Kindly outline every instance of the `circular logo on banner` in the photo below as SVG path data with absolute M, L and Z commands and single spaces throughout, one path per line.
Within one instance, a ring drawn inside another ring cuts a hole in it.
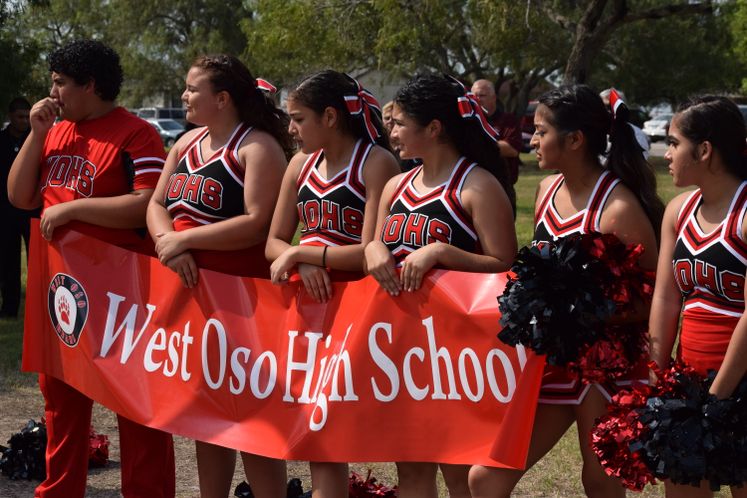
M 82 285 L 72 277 L 66 274 L 57 273 L 50 283 L 48 294 L 48 309 L 51 322 L 59 338 L 69 347 L 73 347 L 77 345 L 88 314 L 88 297 Z

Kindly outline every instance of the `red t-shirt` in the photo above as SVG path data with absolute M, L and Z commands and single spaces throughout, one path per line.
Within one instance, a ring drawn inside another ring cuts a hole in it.
M 43 208 L 81 198 L 118 196 L 142 189 L 154 189 L 157 183 L 165 160 L 165 152 L 159 136 L 152 126 L 120 106 L 105 115 L 94 119 L 79 122 L 63 121 L 52 127 L 46 139 L 41 160 L 41 174 L 40 178 Z M 64 228 L 76 230 L 116 245 L 141 252 L 152 253 L 152 244 L 143 220 L 143 230 L 109 228 L 76 221 L 68 223 Z

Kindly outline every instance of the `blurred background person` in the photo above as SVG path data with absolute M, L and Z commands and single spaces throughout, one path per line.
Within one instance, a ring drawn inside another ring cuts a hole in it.
M 30 130 L 29 116 L 31 107 L 30 103 L 23 97 L 15 97 L 8 106 L 8 124 L 0 133 L 0 176 L 2 180 L 2 186 L 0 190 L 0 218 L 2 225 L 2 236 L 0 240 L 0 291 L 2 298 L 2 304 L 0 310 L 0 318 L 16 318 L 18 313 L 21 291 L 21 238 L 23 238 L 28 256 L 29 234 L 30 217 L 39 212 L 19 209 L 11 205 L 8 199 L 7 184 L 10 168 Z
M 510 184 L 515 184 L 518 179 L 520 161 L 519 156 L 522 145 L 521 129 L 517 118 L 511 113 L 504 112 L 502 104 L 497 98 L 495 87 L 493 83 L 486 79 L 478 79 L 472 86 L 471 91 L 485 110 L 488 122 L 499 132 L 498 146 L 509 176 Z M 516 202 L 515 197 L 509 195 L 514 212 L 516 212 Z

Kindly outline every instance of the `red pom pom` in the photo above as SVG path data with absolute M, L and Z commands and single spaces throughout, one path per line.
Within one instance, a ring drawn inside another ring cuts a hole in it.
M 608 475 L 618 478 L 626 488 L 641 492 L 647 483 L 656 484 L 653 472 L 648 468 L 643 458 L 643 454 L 637 444 L 645 428 L 638 418 L 636 410 L 644 405 L 651 391 L 648 386 L 643 385 L 629 391 L 622 391 L 613 397 L 606 415 L 597 420 L 596 424 L 591 434 L 591 445 L 599 460 L 604 470 Z
M 108 436 L 96 433 L 91 425 L 89 437 L 89 467 L 97 468 L 98 467 L 104 467 L 108 464 L 109 450 L 109 443 Z
M 397 496 L 397 487 L 390 487 L 377 483 L 375 478 L 371 476 L 370 469 L 365 480 L 360 475 L 355 472 L 351 472 L 349 479 L 349 498 L 356 498 L 381 497 L 393 498 Z

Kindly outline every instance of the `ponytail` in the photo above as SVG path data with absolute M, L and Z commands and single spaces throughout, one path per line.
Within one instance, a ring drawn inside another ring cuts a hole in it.
M 619 178 L 634 194 L 638 199 L 653 227 L 658 241 L 660 234 L 661 223 L 665 207 L 658 195 L 656 189 L 656 178 L 652 167 L 645 158 L 643 149 L 636 138 L 634 130 L 629 122 L 629 109 L 613 88 L 610 94 L 610 111 L 611 117 L 610 136 L 610 146 L 607 156 L 605 167 Z
M 394 100 L 395 104 L 420 125 L 425 126 L 435 119 L 440 121 L 443 127 L 443 132 L 460 154 L 490 172 L 499 182 L 515 206 L 515 191 L 496 141 L 497 133 L 487 121 L 479 104 L 460 82 L 449 76 L 426 74 L 417 76 L 404 85 L 398 92 Z
M 581 131 L 585 136 L 589 156 L 596 158 L 606 155 L 605 167 L 619 178 L 632 192 L 637 198 L 654 229 L 658 241 L 665 206 L 656 193 L 656 178 L 652 167 L 646 160 L 629 121 L 629 110 L 615 90 L 611 92 L 610 99 L 611 110 L 608 111 L 599 94 L 586 85 L 566 85 L 545 93 L 539 98 L 539 102 L 549 108 L 552 114 L 551 121 L 554 126 L 563 132 Z M 606 152 L 608 134 L 611 142 L 610 151 Z
M 331 107 L 337 110 L 341 131 L 352 135 L 356 138 L 379 145 L 393 154 L 388 138 L 388 134 L 383 125 L 381 109 L 373 95 L 367 91 L 353 78 L 346 74 L 331 70 L 325 70 L 307 77 L 300 82 L 296 88 L 290 93 L 289 98 L 297 101 L 304 106 L 321 115 L 327 107 Z
M 207 55 L 198 57 L 192 65 L 206 72 L 215 92 L 225 91 L 229 93 L 243 123 L 266 132 L 275 138 L 283 149 L 287 158 L 291 157 L 294 151 L 294 144 L 288 132 L 289 119 L 286 113 L 277 107 L 271 94 L 274 87 L 266 81 L 255 79 L 249 70 L 242 62 L 232 55 L 219 54 L 221 55 Z

